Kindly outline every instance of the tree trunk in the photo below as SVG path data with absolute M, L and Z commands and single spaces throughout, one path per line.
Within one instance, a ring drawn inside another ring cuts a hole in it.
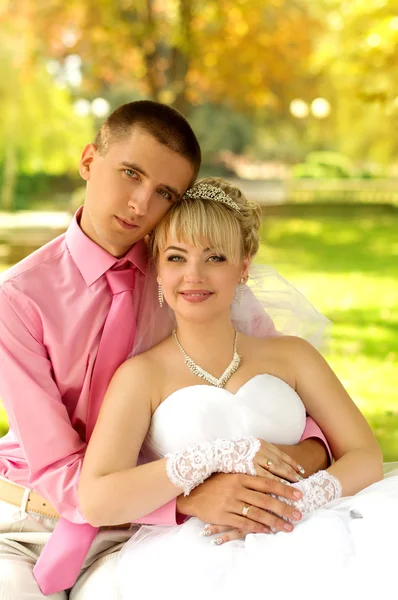
M 150 94 L 153 100 L 159 101 L 159 94 L 161 90 L 159 85 L 157 69 L 158 51 L 158 45 L 156 31 L 156 16 L 154 15 L 153 0 L 146 0 L 146 20 L 147 40 L 144 46 L 143 51 L 147 74 L 147 82 Z
M 172 54 L 170 72 L 172 84 L 175 94 L 173 106 L 186 117 L 189 118 L 192 106 L 187 97 L 186 92 L 187 88 L 186 83 L 186 78 L 189 67 L 190 54 L 193 50 L 192 20 L 193 16 L 193 9 L 192 0 L 179 0 L 179 23 L 181 34 L 180 42 L 179 46 L 172 49 Z

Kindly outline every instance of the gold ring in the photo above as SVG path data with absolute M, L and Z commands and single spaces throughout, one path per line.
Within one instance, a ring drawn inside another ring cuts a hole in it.
M 249 511 L 250 507 L 251 506 L 244 506 L 242 509 L 242 516 L 246 517 Z
M 266 468 L 269 469 L 273 466 L 273 462 L 269 459 L 266 462 Z

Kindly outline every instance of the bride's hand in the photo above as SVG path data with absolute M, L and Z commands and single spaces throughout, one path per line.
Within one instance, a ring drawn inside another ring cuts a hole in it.
M 253 465 L 257 475 L 263 477 L 269 477 L 276 476 L 291 482 L 296 482 L 302 480 L 302 475 L 304 474 L 304 470 L 295 460 L 272 444 L 260 439 L 260 447 L 253 459 Z

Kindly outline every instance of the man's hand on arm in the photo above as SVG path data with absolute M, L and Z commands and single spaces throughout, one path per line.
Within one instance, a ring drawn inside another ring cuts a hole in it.
M 298 500 L 297 490 L 283 483 L 276 478 L 256 477 L 248 475 L 224 474 L 218 474 L 211 477 L 192 491 L 189 496 L 178 496 L 177 501 L 177 509 L 179 513 L 189 516 L 194 516 L 207 523 L 216 523 L 220 526 L 207 527 L 208 535 L 224 531 L 234 530 L 241 532 L 235 537 L 243 537 L 249 533 L 270 533 L 271 528 L 281 531 L 288 532 L 293 530 L 293 526 L 283 519 L 288 519 L 295 522 L 300 520 L 301 515 L 299 511 L 274 497 L 280 496 L 293 500 Z M 250 507 L 245 517 L 242 512 L 244 507 Z M 234 538 L 229 538 L 222 541 L 227 541 Z
M 284 445 L 277 445 L 278 448 L 290 456 L 303 467 L 304 471 L 303 477 L 306 478 L 310 476 L 314 473 L 327 468 L 330 464 L 327 450 L 323 441 L 319 438 L 311 437 L 300 442 L 299 444 L 290 446 Z

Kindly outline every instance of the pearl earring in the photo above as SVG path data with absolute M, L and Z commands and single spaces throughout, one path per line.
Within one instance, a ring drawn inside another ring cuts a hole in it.
M 160 307 L 164 306 L 163 305 L 164 298 L 163 294 L 162 285 L 161 287 L 161 282 L 159 279 L 158 286 L 158 299 Z

